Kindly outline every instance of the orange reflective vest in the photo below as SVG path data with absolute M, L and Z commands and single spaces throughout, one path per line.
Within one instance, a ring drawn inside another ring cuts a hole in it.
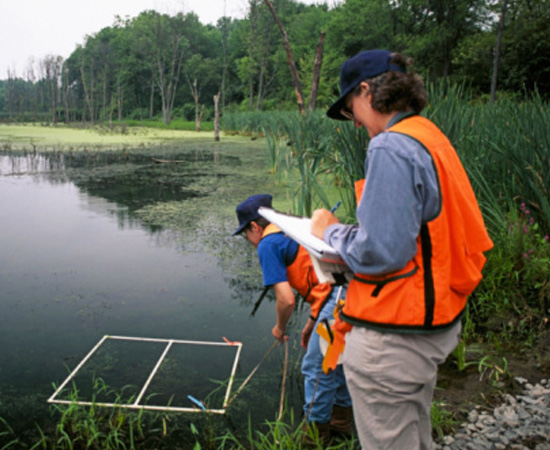
M 328 283 L 319 283 L 318 279 L 311 261 L 310 255 L 305 248 L 299 245 L 297 254 L 294 260 L 286 269 L 289 284 L 294 289 L 310 304 L 312 318 L 317 318 L 320 311 L 326 300 L 327 300 L 332 289 L 332 285 Z M 270 234 L 278 233 L 282 233 L 281 229 L 273 224 L 269 224 L 264 230 L 262 235 L 262 239 Z
M 437 217 L 422 225 L 417 240 L 417 253 L 401 270 L 382 276 L 372 276 L 356 273 L 348 288 L 345 304 L 340 317 L 349 324 L 373 328 L 384 331 L 429 333 L 449 327 L 461 318 L 468 296 L 482 279 L 481 271 L 486 260 L 483 252 L 489 250 L 493 245 L 486 230 L 478 204 L 466 173 L 452 145 L 443 133 L 429 120 L 420 116 L 415 116 L 405 119 L 389 128 L 387 132 L 399 133 L 409 136 L 419 142 L 432 156 L 438 178 L 441 208 Z M 364 179 L 356 184 L 357 203 L 362 195 Z

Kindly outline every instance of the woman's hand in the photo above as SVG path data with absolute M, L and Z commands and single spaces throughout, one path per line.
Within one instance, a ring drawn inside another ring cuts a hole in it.
M 313 235 L 321 239 L 323 239 L 324 232 L 328 226 L 339 223 L 338 219 L 331 212 L 326 209 L 318 209 L 313 212 L 311 226 L 311 231 Z

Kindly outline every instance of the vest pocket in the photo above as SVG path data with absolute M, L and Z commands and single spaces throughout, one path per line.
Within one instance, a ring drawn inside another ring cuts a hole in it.
M 366 275 L 361 276 L 357 274 L 353 276 L 353 279 L 364 284 L 375 285 L 375 287 L 371 294 L 372 297 L 375 298 L 379 295 L 382 289 L 388 284 L 397 280 L 410 277 L 414 275 L 418 271 L 419 267 L 415 265 L 413 269 L 403 273 L 398 274 L 394 276 L 382 279 L 373 278 L 362 278 L 366 276 Z

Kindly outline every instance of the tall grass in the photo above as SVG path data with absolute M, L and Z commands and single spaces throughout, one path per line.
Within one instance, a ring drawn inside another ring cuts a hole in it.
M 302 116 L 287 116 L 284 127 L 292 152 L 294 162 L 299 174 L 299 181 L 293 191 L 293 204 L 294 210 L 297 214 L 310 216 L 315 206 L 321 205 L 330 208 L 329 189 L 323 182 L 326 174 L 331 172 L 331 167 L 328 163 L 332 159 L 333 143 L 333 133 L 326 133 L 324 117 L 318 113 L 309 113 Z
M 365 170 L 364 162 L 369 138 L 365 130 L 357 128 L 350 122 L 332 122 L 332 126 L 335 128 L 336 136 L 335 143 L 337 150 L 333 152 L 334 156 L 333 166 L 334 180 L 334 184 L 343 186 L 340 195 L 344 206 L 345 216 L 345 221 L 354 221 L 355 215 L 356 201 L 354 187 L 355 182 L 365 177 Z
M 424 114 L 441 128 L 456 148 L 469 175 L 491 231 L 495 231 L 504 225 L 505 212 L 526 202 L 543 232 L 550 233 L 550 134 L 547 130 L 550 119 L 550 108 L 538 94 L 522 101 L 503 100 L 492 105 L 476 102 L 464 85 L 452 85 L 445 88 L 435 83 L 427 86 L 429 102 Z M 301 116 L 294 112 L 252 112 L 225 114 L 226 128 L 267 136 L 273 173 L 293 167 L 298 170 L 303 189 L 297 189 L 294 193 L 302 198 L 296 200 L 296 213 L 307 212 L 312 208 L 326 206 L 328 195 L 320 191 L 342 188 L 340 195 L 346 195 L 355 181 L 363 177 L 365 153 L 368 137 L 365 131 L 357 129 L 347 122 L 337 122 L 327 119 L 321 111 Z M 330 178 L 330 184 L 316 184 L 311 176 L 321 174 Z M 346 198 L 347 213 L 353 215 L 354 201 Z
M 517 207 L 522 203 L 529 205 L 535 218 L 545 232 L 550 232 L 550 171 L 550 135 L 547 131 L 550 115 L 550 109 L 538 94 L 522 101 L 505 100 L 492 105 L 475 104 L 468 97 L 468 93 L 461 88 L 451 89 L 445 94 L 435 89 L 430 90 L 431 103 L 427 110 L 427 116 L 435 122 L 447 135 L 457 150 L 470 176 L 486 217 L 491 225 L 503 226 L 493 221 L 504 218 L 503 212 L 510 211 L 512 201 Z
M 292 113 L 273 111 L 264 112 L 258 111 L 251 111 L 249 112 L 226 112 L 223 117 L 223 127 L 225 132 L 237 132 L 243 134 L 258 134 L 262 133 L 264 127 L 276 126 L 282 119 L 285 116 Z
M 302 116 L 296 112 L 269 111 L 271 112 L 228 113 L 224 118 L 224 125 L 227 131 L 241 130 L 242 133 L 265 136 L 270 157 L 270 170 L 279 181 L 288 183 L 292 202 L 293 214 L 310 215 L 316 207 L 330 208 L 335 199 L 342 200 L 344 207 L 339 211 L 343 217 L 350 218 L 354 216 L 355 200 L 352 194 L 353 181 L 362 177 L 366 134 L 357 131 L 349 124 L 339 124 L 341 128 L 325 117 L 324 113 L 319 111 L 309 112 Z M 341 153 L 338 141 L 350 151 Z M 355 147 L 355 142 L 364 148 Z
M 19 437 L 6 421 L 0 417 L 0 449 L 63 450 L 87 449 L 92 450 L 171 450 L 182 449 L 205 450 L 238 450 L 253 449 L 274 450 L 284 448 L 292 449 L 313 448 L 332 450 L 351 450 L 357 448 L 357 441 L 355 437 L 335 439 L 330 445 L 323 444 L 314 426 L 306 428 L 304 419 L 296 420 L 292 410 L 277 421 L 268 421 L 261 427 L 254 428 L 249 416 L 248 426 L 242 433 L 236 433 L 230 419 L 226 418 L 223 428 L 213 419 L 223 419 L 216 415 L 208 414 L 193 415 L 194 421 L 190 421 L 189 416 L 182 414 L 126 409 L 124 403 L 132 403 L 133 398 L 123 401 L 120 393 L 113 390 L 100 379 L 95 379 L 94 384 L 92 406 L 78 405 L 79 393 L 75 385 L 66 393 L 71 404 L 54 404 L 51 408 L 54 424 L 36 430 L 34 434 Z M 96 404 L 95 399 L 105 396 L 116 396 L 115 407 L 103 407 Z M 307 433 L 314 446 L 302 444 Z
M 78 390 L 75 385 L 69 393 L 69 398 L 73 403 L 52 405 L 52 411 L 58 418 L 55 428 L 46 432 L 41 431 L 41 439 L 35 444 L 35 448 L 49 448 L 63 450 L 78 448 L 109 450 L 114 449 L 133 449 L 154 446 L 159 437 L 152 433 L 148 433 L 151 423 L 157 422 L 162 419 L 160 413 L 144 413 L 144 410 L 133 411 L 124 408 L 120 395 L 113 391 L 100 379 L 95 379 L 94 384 L 92 406 L 88 407 L 79 405 L 75 403 L 79 398 Z M 105 408 L 95 405 L 95 399 L 104 395 L 114 395 L 117 399 L 113 402 L 121 407 Z

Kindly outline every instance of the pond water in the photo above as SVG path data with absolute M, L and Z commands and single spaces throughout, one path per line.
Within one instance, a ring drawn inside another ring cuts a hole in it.
M 148 161 L 132 161 L 131 167 L 116 159 L 109 161 L 70 159 L 66 156 L 0 155 L 0 415 L 15 427 L 33 426 L 49 414 L 46 400 L 75 366 L 104 335 L 115 335 L 220 342 L 224 337 L 244 343 L 234 390 L 260 361 L 273 342 L 270 332 L 275 318 L 274 304 L 268 296 L 254 317 L 249 316 L 254 302 L 261 292 L 261 281 L 253 248 L 242 239 L 229 237 L 237 219 L 228 214 L 243 197 L 231 198 L 225 190 L 221 190 L 226 206 L 219 215 L 202 216 L 195 227 L 167 228 L 141 220 L 134 214 L 144 207 L 161 204 L 188 204 L 193 215 L 197 215 L 197 204 L 217 202 L 207 190 L 197 188 L 197 177 L 203 177 L 200 186 L 217 184 L 196 166 L 190 169 L 193 185 L 183 186 L 181 172 L 178 177 Z M 280 347 L 266 361 L 230 411 L 235 421 L 245 423 L 249 414 L 255 423 L 275 419 L 278 412 L 283 354 Z M 227 381 L 232 359 L 199 349 L 192 355 L 173 355 L 171 372 L 175 382 L 157 384 L 182 395 L 187 387 L 177 385 L 179 375 L 207 395 L 204 386 L 218 375 L 221 382 Z M 297 382 L 301 352 L 297 335 L 305 315 L 301 313 L 295 317 L 291 347 L 290 404 L 299 410 L 302 382 Z M 128 358 L 138 360 L 147 353 L 141 344 L 118 349 Z M 137 365 L 123 359 L 116 364 L 132 384 Z M 225 180 L 232 172 L 220 170 L 209 171 L 218 182 Z M 161 398 L 169 398 L 171 392 L 161 392 Z M 96 375 L 101 376 L 104 368 L 97 367 Z M 110 174 L 107 180 L 104 170 L 108 165 Z

